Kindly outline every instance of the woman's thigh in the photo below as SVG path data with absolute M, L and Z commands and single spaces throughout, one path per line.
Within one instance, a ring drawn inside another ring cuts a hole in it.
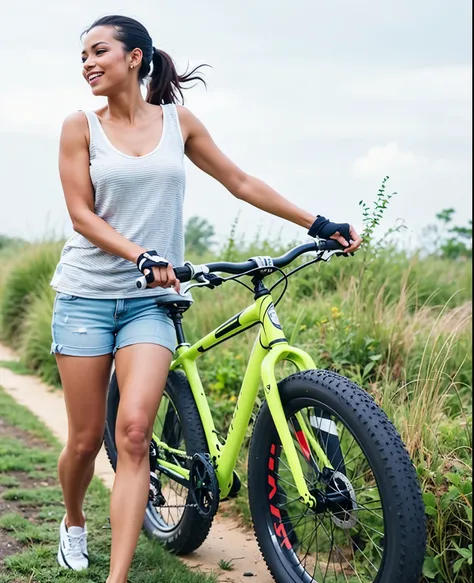
M 100 300 L 84 298 L 58 293 L 54 305 L 52 324 L 52 343 L 51 352 L 55 354 L 63 388 L 69 424 L 69 435 L 80 445 L 90 448 L 102 435 L 105 422 L 106 398 L 112 363 L 112 355 L 115 342 L 115 300 Z
M 120 448 L 121 441 L 128 431 L 133 430 L 146 433 L 147 441 L 151 439 L 152 428 L 164 389 L 172 357 L 172 353 L 164 347 L 156 344 L 146 343 L 132 345 L 122 348 L 117 352 L 115 362 L 117 379 L 120 392 L 120 401 L 117 419 L 117 444 Z
M 84 448 L 88 451 L 99 448 L 102 440 L 105 425 L 106 405 L 106 400 L 112 365 L 112 358 L 111 354 L 94 357 L 81 357 L 56 354 L 56 358 L 61 378 L 68 419 L 68 438 L 80 448 Z

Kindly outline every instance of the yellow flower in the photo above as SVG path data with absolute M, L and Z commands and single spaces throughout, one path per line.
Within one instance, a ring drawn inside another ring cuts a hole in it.
M 232 395 L 229 400 L 231 401 L 229 402 L 233 402 L 232 403 L 237 401 L 237 397 L 234 395 Z
M 332 316 L 335 319 L 337 319 L 341 317 L 341 313 L 339 309 L 337 307 L 333 307 L 331 308 Z

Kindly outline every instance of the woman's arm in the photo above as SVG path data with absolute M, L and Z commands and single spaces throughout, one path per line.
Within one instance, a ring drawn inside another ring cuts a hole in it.
M 138 256 L 146 250 L 121 235 L 105 221 L 96 215 L 94 211 L 94 197 L 89 171 L 88 127 L 87 120 L 83 112 L 76 112 L 66 118 L 63 124 L 60 141 L 59 160 L 59 169 L 61 181 L 69 214 L 75 231 L 79 233 L 96 246 L 109 253 L 136 263 Z
M 204 126 L 189 110 L 181 106 L 178 109 L 184 138 L 186 154 L 193 163 L 202 170 L 217 180 L 237 198 L 271 214 L 285 219 L 308 230 L 313 224 L 316 219 L 314 215 L 299 208 L 279 194 L 264 182 L 258 178 L 248 175 L 224 155 L 217 146 Z M 347 246 L 345 252 L 355 251 L 360 245 L 361 239 L 352 226 L 350 226 L 350 236 L 352 243 L 348 241 L 337 231 L 332 237 Z

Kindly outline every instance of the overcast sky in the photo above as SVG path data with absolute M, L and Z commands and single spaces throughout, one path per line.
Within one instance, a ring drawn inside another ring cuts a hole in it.
M 53 233 L 66 237 L 71 231 L 57 170 L 58 141 L 63 117 L 78 109 L 98 109 L 104 99 L 93 97 L 81 74 L 79 34 L 99 16 L 116 12 L 137 18 L 146 25 L 156 46 L 169 52 L 182 70 L 188 64 L 209 63 L 213 68 L 207 72 L 208 90 L 199 87 L 188 92 L 186 105 L 203 121 L 222 150 L 246 171 L 263 179 L 296 204 L 337 221 L 349 221 L 362 231 L 359 200 L 372 201 L 385 174 L 390 176 L 388 188 L 397 192 L 383 225 L 388 229 L 400 217 L 416 235 L 442 208 L 455 207 L 460 225 L 472 216 L 471 133 L 472 105 L 471 0 L 213 0 L 134 0 L 129 10 L 123 0 L 83 0 L 74 3 L 63 0 L 25 0 L 4 5 L 0 25 L 0 45 L 3 58 L 0 98 L 0 233 L 34 239 Z M 236 200 L 222 186 L 188 163 L 185 217 L 200 214 L 215 224 L 218 234 L 224 237 L 240 209 L 240 231 L 252 235 L 257 229 L 282 231 L 285 237 L 305 236 L 302 230 Z

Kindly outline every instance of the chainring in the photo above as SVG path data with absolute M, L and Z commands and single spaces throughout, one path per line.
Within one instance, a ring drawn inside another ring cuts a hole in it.
M 207 517 L 214 516 L 218 509 L 220 497 L 220 490 L 217 478 L 209 454 L 199 453 L 193 454 L 190 471 L 190 487 L 189 489 L 197 510 L 202 516 Z

